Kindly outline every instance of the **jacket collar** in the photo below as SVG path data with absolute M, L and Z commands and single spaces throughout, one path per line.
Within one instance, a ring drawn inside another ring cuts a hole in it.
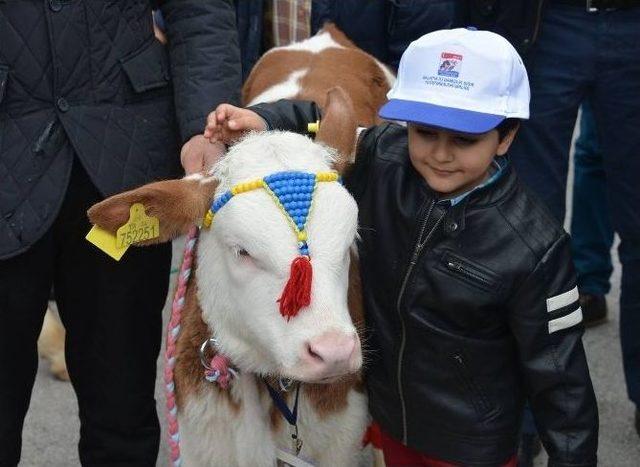
M 504 170 L 509 163 L 507 159 L 503 157 L 497 157 L 493 160 L 490 172 L 489 177 L 479 185 L 461 194 L 449 199 L 441 201 L 444 203 L 450 203 L 451 207 L 457 205 L 473 193 L 494 183 L 503 175 Z
M 507 163 L 503 168 L 500 176 L 491 183 L 478 187 L 470 192 L 462 199 L 454 205 L 449 207 L 444 223 L 444 227 L 445 233 L 451 236 L 457 236 L 465 227 L 465 223 L 466 213 L 471 210 L 482 209 L 499 203 L 512 193 L 516 186 L 517 178 L 512 166 L 512 164 Z M 433 197 L 438 195 L 429 188 L 426 188 Z

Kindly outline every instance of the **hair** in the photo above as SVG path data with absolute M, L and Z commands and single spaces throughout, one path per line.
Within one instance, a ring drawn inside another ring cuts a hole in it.
M 499 141 L 503 140 L 509 133 L 520 125 L 520 118 L 507 118 L 501 122 L 495 129 L 499 132 Z

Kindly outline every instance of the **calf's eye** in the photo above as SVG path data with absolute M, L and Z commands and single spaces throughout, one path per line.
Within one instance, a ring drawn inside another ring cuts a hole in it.
M 239 246 L 235 246 L 234 245 L 233 250 L 234 255 L 238 258 L 251 258 L 251 256 L 247 250 Z

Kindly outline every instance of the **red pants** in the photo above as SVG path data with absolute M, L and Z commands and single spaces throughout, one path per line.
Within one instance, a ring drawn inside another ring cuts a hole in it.
M 387 467 L 398 467 L 402 466 L 421 467 L 460 467 L 460 465 L 431 458 L 412 449 L 406 446 L 400 442 L 392 438 L 380 430 L 380 439 L 385 461 Z M 517 456 L 514 454 L 507 462 L 503 464 L 503 467 L 517 467 Z M 374 425 L 373 430 L 374 432 L 378 427 Z

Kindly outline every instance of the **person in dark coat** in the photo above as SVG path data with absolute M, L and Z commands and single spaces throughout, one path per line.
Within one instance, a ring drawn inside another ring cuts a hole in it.
M 628 418 L 632 419 L 640 437 L 640 289 L 637 285 L 640 281 L 640 188 L 637 177 L 640 172 L 640 134 L 638 130 L 640 123 L 640 27 L 640 0 L 553 0 L 545 3 L 538 39 L 528 56 L 532 96 L 531 119 L 522 126 L 520 138 L 510 149 L 510 156 L 526 184 L 540 196 L 557 219 L 564 220 L 571 140 L 580 105 L 589 101 L 599 142 L 604 175 L 600 180 L 605 197 L 599 202 L 606 207 L 611 225 L 604 232 L 605 238 L 615 231 L 620 239 L 618 250 L 622 271 L 619 316 L 623 367 L 628 396 L 633 404 Z M 596 226 L 590 225 L 594 234 Z M 596 314 L 605 315 L 603 310 Z
M 20 458 L 22 429 L 38 364 L 36 345 L 52 284 L 62 320 L 67 330 L 66 357 L 71 380 L 78 399 L 81 427 L 79 453 L 83 466 L 155 466 L 160 432 L 154 397 L 157 359 L 161 341 L 161 311 L 167 294 L 171 257 L 171 245 L 130 249 L 118 263 L 84 240 L 90 226 L 85 215 L 89 206 L 110 195 L 156 180 L 180 176 L 183 168 L 189 173 L 199 171 L 222 150 L 222 145 L 212 145 L 201 136 L 208 111 L 224 100 L 237 100 L 241 79 L 233 2 L 218 0 L 142 0 L 0 1 L 0 323 L 0 466 L 16 466 Z M 166 20 L 167 47 L 154 38 L 152 11 L 157 6 Z
M 395 71 L 397 69 L 400 57 L 410 42 L 431 31 L 466 25 L 463 20 L 463 2 L 459 0 L 421 0 L 405 1 L 391 0 L 368 2 L 357 0 L 312 0 L 311 23 L 312 33 L 316 33 L 326 22 L 333 22 L 359 47 L 388 65 Z
M 333 22 L 356 44 L 395 70 L 397 69 L 400 57 L 410 42 L 429 32 L 446 28 L 474 26 L 480 29 L 490 30 L 505 36 L 521 54 L 526 54 L 534 43 L 539 33 L 543 0 L 511 0 L 507 3 L 496 0 L 389 0 L 370 2 L 364 2 L 360 0 L 312 0 L 311 33 L 317 32 L 327 21 Z

